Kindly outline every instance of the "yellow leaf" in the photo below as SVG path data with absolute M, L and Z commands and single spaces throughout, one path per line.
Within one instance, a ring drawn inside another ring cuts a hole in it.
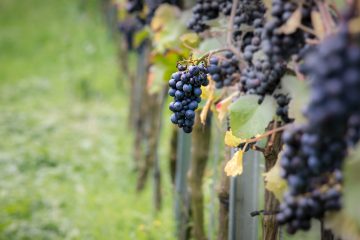
M 213 96 L 213 91 L 214 93 L 213 89 L 210 89 L 210 85 L 206 86 L 208 87 L 202 86 L 201 87 L 202 92 L 201 97 L 203 99 L 209 99 L 212 94 Z
M 315 33 L 316 33 L 317 37 L 321 40 L 325 37 L 325 29 L 320 13 L 317 11 L 312 11 L 311 14 L 312 25 L 313 25 Z
M 360 17 L 359 17 L 352 19 L 349 23 L 349 28 L 351 33 L 353 34 L 360 33 Z M 360 5 L 359 3 L 358 5 Z
M 195 47 L 199 44 L 200 40 L 199 36 L 195 33 L 185 33 L 187 34 L 183 34 L 180 38 L 180 39 L 185 46 Z
M 169 5 L 170 4 L 162 4 L 156 11 L 154 16 L 152 20 L 150 25 L 152 30 L 155 32 L 156 32 L 162 29 L 169 21 L 173 21 L 179 13 L 179 11 L 177 7 Z
M 205 125 L 208 112 L 209 111 L 213 101 L 214 101 L 214 89 L 210 83 L 207 87 L 202 86 L 201 88 L 202 90 L 201 98 L 203 99 L 207 99 L 207 101 L 201 112 L 200 117 L 201 122 L 204 126 Z
M 213 99 L 212 97 L 208 99 L 205 105 L 202 110 L 200 115 L 200 119 L 202 124 L 205 125 L 208 112 L 211 106 Z
M 226 172 L 227 176 L 234 176 L 241 175 L 243 171 L 243 151 L 240 150 L 236 152 L 232 158 L 226 165 L 224 171 Z
M 233 96 L 229 96 L 229 97 L 223 100 L 217 104 L 216 103 L 216 108 L 219 114 L 218 113 L 218 118 L 221 123 L 223 120 L 226 116 L 228 112 L 228 108 L 229 106 L 232 102 L 233 98 Z
M 247 140 L 239 138 L 233 135 L 232 130 L 230 130 L 226 132 L 225 137 L 225 144 L 228 146 L 232 147 L 236 147 L 240 144 L 245 142 Z
M 325 227 L 327 229 L 331 229 L 335 236 L 340 239 L 345 240 L 360 240 L 360 229 L 355 220 L 348 215 L 343 211 L 339 211 L 341 212 L 335 212 L 326 214 L 324 221 Z
M 263 174 L 265 183 L 265 188 L 269 191 L 273 193 L 276 198 L 280 201 L 282 201 L 283 195 L 287 188 L 287 184 L 285 180 L 280 177 L 280 170 L 281 168 L 279 162 L 279 158 L 273 168 L 268 171 L 268 172 Z
M 280 27 L 279 31 L 282 33 L 287 34 L 291 34 L 295 32 L 300 25 L 301 23 L 301 17 L 302 19 L 301 11 L 301 7 L 299 7 L 292 15 L 283 26 Z

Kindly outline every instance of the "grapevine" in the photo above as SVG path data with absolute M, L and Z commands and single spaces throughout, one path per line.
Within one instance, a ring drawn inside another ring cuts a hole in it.
M 329 0 L 273 0 L 269 1 L 253 0 L 197 0 L 184 15 L 183 33 L 171 39 L 160 35 L 171 31 L 164 24 L 153 30 L 149 36 L 154 37 L 154 46 L 164 38 L 169 41 L 163 48 L 154 48 L 154 58 L 165 57 L 158 62 L 154 60 L 151 64 L 164 64 L 167 54 L 174 54 L 177 58 L 170 69 L 167 65 L 162 84 L 166 81 L 167 92 L 171 100 L 169 106 L 171 112 L 170 121 L 187 134 L 192 134 L 193 139 L 199 136 L 197 130 L 210 124 L 209 118 L 216 118 L 215 127 L 225 134 L 225 145 L 232 148 L 232 155 L 224 165 L 224 171 L 227 176 L 236 176 L 243 173 L 243 155 L 251 151 L 261 152 L 265 156 L 266 174 L 278 171 L 275 185 L 286 185 L 279 190 L 265 184 L 266 190 L 274 194 L 265 194 L 274 204 L 272 209 L 254 210 L 254 217 L 262 213 L 269 215 L 273 225 L 284 226 L 289 234 L 311 230 L 313 220 L 318 220 L 323 224 L 334 214 L 340 214 L 344 207 L 344 166 L 350 152 L 357 147 L 360 137 L 360 39 L 359 35 L 360 1 L 356 0 L 347 1 L 341 7 Z M 137 11 L 144 2 L 131 0 L 132 11 Z M 152 16 L 157 24 L 162 18 L 156 18 L 156 11 L 161 5 L 149 9 L 154 9 Z

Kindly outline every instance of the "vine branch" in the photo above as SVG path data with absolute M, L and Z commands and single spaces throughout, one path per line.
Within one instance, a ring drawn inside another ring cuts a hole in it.
M 234 0 L 232 4 L 232 7 L 230 17 L 228 23 L 228 27 L 229 31 L 227 33 L 227 44 L 229 49 L 238 57 L 242 64 L 244 64 L 243 60 L 242 62 L 242 57 L 240 51 L 233 45 L 232 40 L 234 29 L 233 24 L 234 26 L 234 20 L 237 8 L 239 4 L 239 0 Z

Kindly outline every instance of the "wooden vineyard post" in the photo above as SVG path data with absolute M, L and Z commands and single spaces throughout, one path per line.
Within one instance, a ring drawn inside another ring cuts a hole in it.
M 259 190 L 258 192 L 259 182 L 259 153 L 255 151 L 250 150 L 244 154 L 243 167 L 244 169 L 242 175 L 236 177 L 232 177 L 230 181 L 230 200 L 229 223 L 229 229 L 228 240 L 248 240 L 258 239 L 258 218 L 251 217 L 250 213 L 258 208 Z
M 133 156 L 135 163 L 135 168 L 137 172 L 141 167 L 141 162 L 143 157 L 144 151 L 144 147 L 145 121 L 146 103 L 146 99 L 148 95 L 146 91 L 146 84 L 148 71 L 150 48 L 150 42 L 146 41 L 141 47 L 137 65 L 138 65 L 134 88 L 133 109 L 128 110 L 133 112 L 133 117 L 135 133 L 135 136 L 133 144 Z
M 190 215 L 190 205 L 188 192 L 187 187 L 187 174 L 189 166 L 191 154 L 191 135 L 185 133 L 179 128 L 178 133 L 177 161 L 176 164 L 175 189 L 175 210 L 176 232 L 176 236 L 178 240 L 185 240 L 189 239 L 190 233 L 190 227 L 189 223 Z
M 169 88 L 165 87 L 160 95 L 160 100 L 159 98 L 157 102 L 158 106 L 157 118 L 153 119 L 156 131 L 152 134 L 152 138 L 150 135 L 151 140 L 149 144 L 148 154 L 147 158 L 153 158 L 153 161 L 152 160 L 148 160 L 150 163 L 153 162 L 153 171 L 154 188 L 153 193 L 154 205 L 156 210 L 160 210 L 162 206 L 162 202 L 161 181 L 161 171 L 159 162 L 158 151 L 159 143 L 161 135 L 162 116 L 163 114 L 164 104 L 166 100 L 166 97 L 168 89 Z M 150 149 L 154 149 L 151 152 Z
M 279 202 L 276 198 L 274 194 L 266 189 L 265 188 L 264 211 L 268 214 L 264 214 L 263 219 L 263 240 L 277 240 L 279 233 L 279 226 L 276 219 L 276 212 L 279 208 Z M 282 146 L 281 133 L 277 133 L 270 136 L 268 140 L 268 143 L 264 150 L 265 166 L 265 172 L 269 171 L 273 168 L 277 161 L 280 150 L 281 152 Z M 267 129 L 268 131 L 274 128 L 274 123 L 271 123 Z

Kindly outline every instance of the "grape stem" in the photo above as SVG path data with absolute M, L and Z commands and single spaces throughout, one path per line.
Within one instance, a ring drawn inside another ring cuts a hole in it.
M 275 131 L 273 134 L 272 133 L 269 141 L 268 146 L 272 146 L 274 142 L 275 138 Z M 278 123 L 276 119 L 273 124 L 273 129 L 272 130 L 276 129 L 277 127 L 277 123 Z
M 245 142 L 249 144 L 249 143 L 253 143 L 258 141 L 275 133 L 278 132 L 284 131 L 285 129 L 289 127 L 290 124 L 287 124 L 280 127 L 276 128 L 275 128 L 261 135 L 254 138 L 249 139 L 245 141 Z
M 218 53 L 227 51 L 231 51 L 231 49 L 229 48 L 224 48 L 220 49 L 217 49 L 209 52 L 204 55 L 197 60 L 198 64 L 199 63 L 202 61 L 204 61 L 208 59 L 213 55 Z
M 185 42 L 181 43 L 187 48 L 192 51 L 195 52 L 200 52 L 198 53 L 202 52 L 204 52 L 192 47 Z
M 299 28 L 305 32 L 309 33 L 315 36 L 317 36 L 316 32 L 312 29 L 302 24 L 301 25 L 300 23 Z

